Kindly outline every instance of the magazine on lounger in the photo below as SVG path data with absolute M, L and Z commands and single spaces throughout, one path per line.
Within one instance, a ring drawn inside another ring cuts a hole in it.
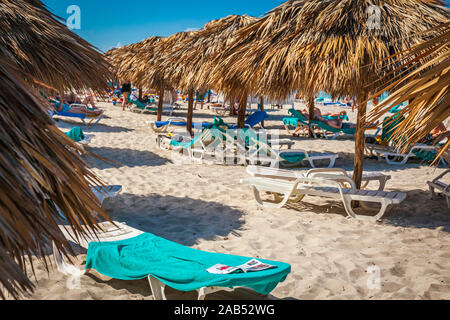
M 253 259 L 242 265 L 235 267 L 224 265 L 222 264 L 218 264 L 206 270 L 208 272 L 212 274 L 230 274 L 238 272 L 245 272 L 243 273 L 252 272 L 256 272 L 270 269 L 277 268 L 277 266 L 266 264 L 255 259 Z

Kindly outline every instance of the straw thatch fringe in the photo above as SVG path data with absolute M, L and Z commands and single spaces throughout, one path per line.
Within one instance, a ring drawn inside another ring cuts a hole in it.
M 53 240 L 64 254 L 72 252 L 69 244 L 61 232 L 58 226 L 63 220 L 54 205 L 56 204 L 64 213 L 66 222 L 74 227 L 81 237 L 82 225 L 87 226 L 88 230 L 95 232 L 98 228 L 95 224 L 99 218 L 108 219 L 95 196 L 90 189 L 90 185 L 98 185 L 102 183 L 86 165 L 76 152 L 78 148 L 67 136 L 55 127 L 47 112 L 47 108 L 37 96 L 31 93 L 30 87 L 20 79 L 19 73 L 12 71 L 13 62 L 0 59 L 0 150 L 0 252 L 2 259 L 0 274 L 0 282 L 14 297 L 32 287 L 24 275 L 26 257 L 36 256 L 47 265 L 45 250 Z
M 25 76 L 34 78 L 60 90 L 83 90 L 89 88 L 96 90 L 101 90 L 106 87 L 107 80 L 111 78 L 107 63 L 100 52 L 86 41 L 69 30 L 60 18 L 53 15 L 40 0 L 0 0 L 0 51 L 2 56 L 12 61 Z
M 403 66 L 409 68 L 408 72 L 397 78 L 391 85 L 381 89 L 377 94 L 386 91 L 390 91 L 391 95 L 371 112 L 370 121 L 374 121 L 385 115 L 390 109 L 392 105 L 397 105 L 410 102 L 399 114 L 407 118 L 400 123 L 393 135 L 394 140 L 399 141 L 405 152 L 409 145 L 413 145 L 421 140 L 438 125 L 450 116 L 450 96 L 449 92 L 450 80 L 450 22 L 430 30 L 431 39 L 410 49 L 400 57 L 405 61 Z M 450 145 L 450 141 L 441 151 L 441 156 Z M 392 86 L 398 88 L 392 91 Z M 414 59 L 418 56 L 422 59 Z

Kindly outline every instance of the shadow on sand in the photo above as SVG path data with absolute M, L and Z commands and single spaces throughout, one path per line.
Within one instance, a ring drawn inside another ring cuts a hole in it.
M 196 199 L 154 195 L 148 196 L 139 196 L 131 194 L 123 194 L 105 201 L 104 207 L 112 219 L 119 222 L 126 222 L 129 226 L 183 245 L 192 247 L 200 240 L 213 240 L 218 237 L 225 237 L 240 230 L 244 222 L 242 218 L 243 213 L 237 209 L 215 202 L 208 202 Z M 95 272 L 87 275 L 97 283 L 107 285 L 117 290 L 125 290 L 132 294 L 137 294 L 146 297 L 153 295 L 147 279 L 132 281 L 125 281 L 113 279 L 102 280 Z M 227 292 L 221 291 L 207 296 L 207 300 L 252 300 L 277 299 L 271 295 L 265 296 L 246 289 L 239 289 L 233 292 Z M 198 297 L 196 292 L 180 292 L 170 288 L 166 288 L 166 295 L 169 300 L 194 300 Z
M 422 190 L 412 190 L 407 192 L 408 196 L 405 201 L 401 204 L 393 207 L 391 211 L 384 216 L 380 223 L 390 225 L 401 227 L 416 228 L 422 229 L 423 228 L 433 230 L 441 228 L 443 232 L 450 233 L 450 209 L 448 209 L 445 199 L 431 200 L 430 195 Z M 302 212 L 308 212 L 317 214 L 336 215 L 347 216 L 342 202 L 337 200 L 335 201 L 331 200 L 323 201 L 321 205 L 314 204 L 315 197 L 306 197 L 300 204 L 288 204 L 286 208 Z M 416 206 L 418 202 L 427 204 L 426 210 L 421 210 L 424 208 Z
M 86 161 L 91 168 L 104 169 L 119 167 L 130 167 L 153 166 L 161 166 L 171 162 L 170 160 L 162 157 L 150 151 L 143 151 L 130 149 L 126 149 L 106 147 L 95 147 L 91 148 L 87 148 L 88 151 L 112 161 L 117 162 L 117 164 L 108 163 L 93 157 L 86 157 Z

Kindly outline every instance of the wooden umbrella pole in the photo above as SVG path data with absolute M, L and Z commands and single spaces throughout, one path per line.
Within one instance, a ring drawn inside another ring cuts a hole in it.
M 230 116 L 234 116 L 234 112 L 235 102 L 236 104 L 234 96 L 230 98 Z
M 239 102 L 238 121 L 238 128 L 240 129 L 244 128 L 245 124 L 246 113 L 248 94 L 246 93 L 244 94 L 242 94 L 242 95 Z
M 260 111 L 264 111 L 264 98 L 262 95 L 260 98 Z M 264 128 L 264 120 L 261 124 Z
M 190 89 L 188 93 L 188 104 L 187 123 L 187 130 L 191 135 L 192 133 L 192 125 L 193 115 L 194 93 L 194 89 Z
M 308 97 L 309 118 L 309 125 L 310 123 L 309 132 L 309 137 L 313 138 L 314 137 L 313 130 L 311 125 L 311 121 L 314 119 L 315 107 L 315 100 L 314 96 L 309 96 L 311 97 Z
M 365 86 L 369 81 L 369 77 L 367 67 L 364 67 L 361 70 L 361 77 L 360 81 L 361 85 L 358 91 L 357 101 L 358 103 L 358 113 L 357 126 L 355 138 L 355 145 L 354 168 L 354 172 L 353 179 L 355 182 L 357 188 L 360 189 L 362 184 L 362 179 L 364 167 L 365 139 L 365 131 L 367 112 L 367 101 L 369 92 Z M 367 54 L 365 54 L 363 62 L 363 66 L 369 65 L 369 60 Z
M 164 97 L 164 93 L 165 89 L 164 85 L 162 85 L 160 86 L 159 95 L 158 109 L 157 116 L 157 121 L 162 121 L 163 105 Z
M 354 168 L 354 174 L 353 178 L 358 189 L 361 188 L 364 165 L 365 137 L 365 130 L 366 120 L 367 104 L 366 102 L 362 103 L 362 102 L 367 100 L 368 96 L 368 92 L 364 89 L 362 89 L 358 98 L 358 116 L 356 133 L 355 138 L 355 145 Z
M 143 89 L 141 88 L 139 88 L 139 101 L 141 101 L 142 103 L 143 97 Z

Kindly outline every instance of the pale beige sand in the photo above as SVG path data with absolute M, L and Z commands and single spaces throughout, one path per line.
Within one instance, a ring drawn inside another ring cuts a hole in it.
M 117 168 L 96 160 L 86 160 L 107 183 L 124 185 L 123 194 L 105 203 L 106 210 L 116 220 L 126 222 L 132 226 L 182 244 L 207 251 L 256 257 L 287 262 L 292 265 L 292 272 L 284 283 L 280 283 L 269 298 L 288 299 L 450 299 L 450 213 L 444 200 L 431 201 L 426 182 L 445 170 L 432 168 L 415 160 L 402 167 L 393 167 L 375 160 L 366 160 L 366 171 L 382 171 L 393 176 L 386 189 L 408 192 L 408 199 L 379 224 L 348 219 L 340 203 L 317 198 L 306 198 L 301 206 L 276 210 L 265 210 L 258 208 L 249 187 L 239 183 L 240 179 L 247 176 L 243 166 L 174 165 L 170 153 L 156 148 L 154 141 L 155 137 L 144 121 L 155 120 L 155 115 L 136 114 L 105 103 L 107 117 L 95 128 L 83 128 L 86 133 L 95 135 L 90 150 L 120 163 Z M 37 265 L 37 289 L 30 299 L 153 299 L 147 280 L 135 281 L 112 280 L 95 273 L 82 279 L 80 289 L 70 290 L 66 288 L 67 278 L 53 269 L 48 275 L 42 266 Z M 352 138 L 332 141 L 295 138 L 295 147 L 317 152 L 337 152 L 340 156 L 336 166 L 352 170 L 354 146 Z M 367 282 L 370 275 L 365 271 L 372 266 L 380 267 L 381 274 L 381 290 L 367 288 Z M 228 294 L 216 294 L 207 298 L 244 299 L 258 299 L 262 297 L 244 291 Z M 275 120 L 266 122 L 268 129 L 282 129 L 281 119 L 288 114 L 285 109 L 273 114 Z M 212 120 L 212 113 L 208 111 L 196 111 L 196 121 Z M 65 131 L 74 125 L 61 121 L 57 124 Z M 86 253 L 80 250 L 77 263 L 83 264 Z M 193 298 L 192 294 L 183 295 L 176 293 L 172 298 Z M 185 117 L 186 110 L 176 112 L 176 116 Z M 351 121 L 355 122 L 356 114 L 349 110 Z

